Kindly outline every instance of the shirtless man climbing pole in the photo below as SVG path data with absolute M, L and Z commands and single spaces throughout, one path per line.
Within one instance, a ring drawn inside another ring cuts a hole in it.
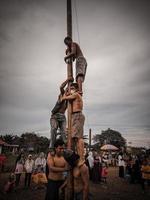
M 83 135 L 84 129 L 83 131 L 85 118 L 84 115 L 82 113 L 83 106 L 83 102 L 82 97 L 79 92 L 78 84 L 76 83 L 71 83 L 70 88 L 70 92 L 71 94 L 67 96 L 65 94 L 62 98 L 62 102 L 64 100 L 68 100 L 72 102 L 72 136 L 73 142 L 74 142 L 78 153 L 80 157 L 80 160 L 81 162 L 84 161 L 84 146 Z
M 76 58 L 76 82 L 78 83 L 79 87 L 79 91 L 82 96 L 83 91 L 82 93 L 82 84 L 84 81 L 86 73 L 87 63 L 85 57 L 84 57 L 79 45 L 77 43 L 73 42 L 71 38 L 70 37 L 66 37 L 64 40 L 64 42 L 66 45 L 67 46 L 66 55 L 64 59 L 67 64 L 71 58 L 73 62 Z

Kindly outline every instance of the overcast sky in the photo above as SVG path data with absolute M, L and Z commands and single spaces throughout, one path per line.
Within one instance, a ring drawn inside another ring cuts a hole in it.
M 73 0 L 73 39 L 80 44 L 88 63 L 87 73 L 84 85 L 84 113 L 86 118 L 85 127 L 85 135 L 90 127 L 94 133 L 99 133 L 103 130 L 110 128 L 120 131 L 128 140 L 136 142 L 137 135 L 141 141 L 145 140 L 142 144 L 150 145 L 150 0 L 77 0 Z M 63 40 L 66 35 L 66 0 L 0 0 L 0 134 L 12 133 L 15 134 L 20 134 L 27 131 L 34 131 L 42 135 L 49 137 L 49 124 L 50 112 L 56 102 L 61 82 L 65 80 L 67 76 L 67 69 L 63 59 L 64 57 L 65 47 Z

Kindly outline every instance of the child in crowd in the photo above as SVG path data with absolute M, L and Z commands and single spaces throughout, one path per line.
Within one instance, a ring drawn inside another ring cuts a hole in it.
M 107 183 L 108 169 L 107 165 L 104 163 L 102 165 L 101 178 L 101 180 L 105 183 Z
M 15 174 L 13 173 L 12 172 L 9 176 L 8 181 L 4 187 L 4 191 L 5 193 L 9 193 L 12 192 L 15 186 Z

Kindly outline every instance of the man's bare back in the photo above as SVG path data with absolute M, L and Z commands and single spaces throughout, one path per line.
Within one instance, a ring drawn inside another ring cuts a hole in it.
M 89 178 L 88 169 L 86 165 L 84 163 L 82 166 L 78 166 L 74 167 L 73 171 L 74 183 L 74 192 L 77 193 L 83 192 L 83 200 L 87 200 L 88 199 L 89 187 Z

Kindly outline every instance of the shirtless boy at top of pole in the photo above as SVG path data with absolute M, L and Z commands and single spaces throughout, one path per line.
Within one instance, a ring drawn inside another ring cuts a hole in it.
M 82 93 L 82 84 L 84 81 L 86 73 L 87 63 L 85 57 L 84 57 L 80 47 L 77 43 L 73 42 L 71 38 L 70 37 L 66 37 L 64 40 L 64 42 L 66 45 L 67 46 L 66 55 L 64 59 L 67 64 L 70 60 L 71 58 L 74 61 L 76 58 L 76 82 L 78 83 L 79 87 L 79 92 L 82 96 L 83 91 Z
M 64 180 L 63 172 L 66 171 L 68 171 L 67 163 L 62 155 L 63 155 L 64 148 L 64 144 L 62 140 L 59 139 L 58 141 L 57 139 L 54 145 L 55 149 L 55 156 L 49 155 L 47 161 L 49 172 L 48 176 L 48 180 L 46 196 L 45 200 L 50 200 L 50 199 L 54 200 L 58 200 L 59 198 L 59 189 L 62 184 L 63 184 Z
M 79 93 L 78 84 L 76 83 L 72 83 L 70 86 L 70 92 L 71 94 L 67 96 L 65 94 L 62 98 L 62 102 L 64 100 L 68 100 L 72 102 L 72 137 L 75 143 L 76 143 L 77 151 L 77 152 L 80 157 L 80 161 L 83 162 L 84 160 L 84 147 L 83 134 L 83 130 L 85 118 L 83 114 L 82 115 L 83 103 L 82 97 Z

